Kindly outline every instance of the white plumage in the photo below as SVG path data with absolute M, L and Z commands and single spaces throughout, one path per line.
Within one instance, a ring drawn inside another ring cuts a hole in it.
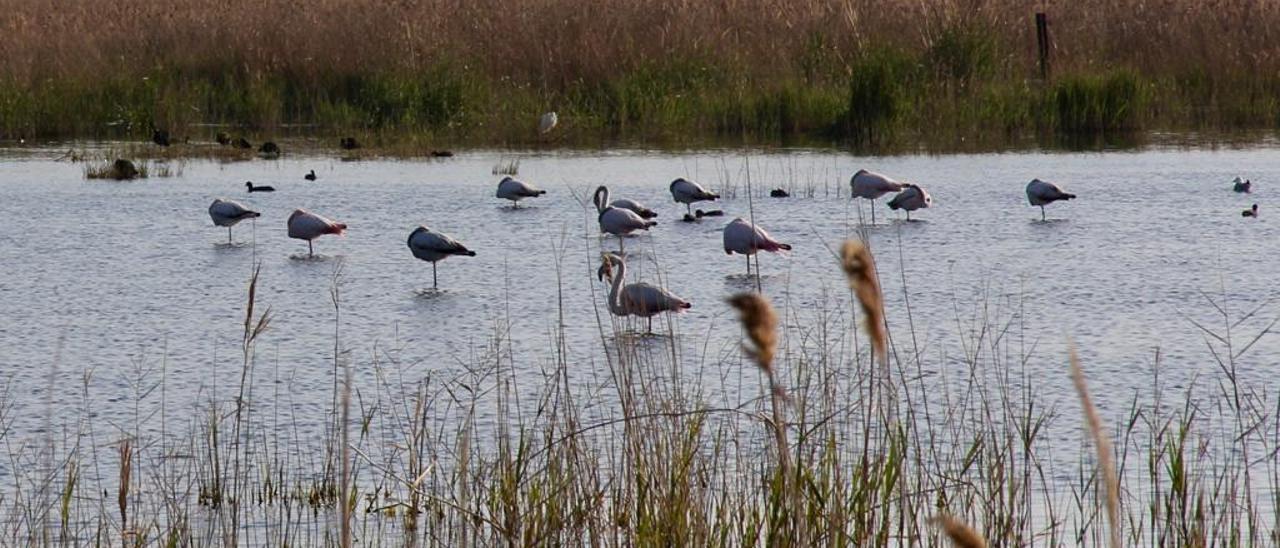
M 290 238 L 306 240 L 308 242 L 309 256 L 313 256 L 313 249 L 312 240 L 326 234 L 343 235 L 347 228 L 346 224 L 336 222 L 317 214 L 298 208 L 288 217 L 288 237 Z
M 719 199 L 720 196 L 707 190 L 698 184 L 683 178 L 678 178 L 670 184 L 670 191 L 675 202 L 684 203 L 687 208 L 687 213 L 691 214 L 691 204 L 700 201 L 713 201 Z
M 592 199 L 598 211 L 598 222 L 602 232 L 615 235 L 619 238 L 620 253 L 623 250 L 623 237 L 637 230 L 647 230 L 658 223 L 654 221 L 647 221 L 634 211 L 609 204 L 609 192 L 607 187 L 602 185 L 597 188 Z
M 865 170 L 860 170 L 852 176 L 850 181 L 852 198 L 864 198 L 872 201 L 872 224 L 875 224 L 875 214 L 874 201 L 888 193 L 901 191 L 906 185 L 885 175 Z
M 433 231 L 425 226 L 419 226 L 408 236 L 407 243 L 414 257 L 431 263 L 433 274 L 433 288 L 437 288 L 436 263 L 450 256 L 475 256 L 475 252 L 470 250 L 449 235 Z
M 634 212 L 644 219 L 656 218 L 658 214 L 637 201 L 630 199 L 616 199 L 609 204 L 614 207 L 630 210 Z
M 907 184 L 906 188 L 887 203 L 888 207 L 893 210 L 904 209 L 907 213 L 907 219 L 910 220 L 910 212 L 920 209 L 931 207 L 932 203 L 932 198 L 925 189 L 915 184 Z
M 776 252 L 784 250 L 791 250 L 792 246 L 778 241 L 762 228 L 751 224 L 741 218 L 735 218 L 723 228 L 723 246 L 726 254 L 738 253 L 747 256 L 748 276 L 750 273 L 750 256 L 755 254 L 759 251 Z
M 208 211 L 214 225 L 228 228 L 228 243 L 232 242 L 232 227 L 245 219 L 260 217 L 261 213 L 251 210 L 235 200 L 215 199 L 209 207 Z
M 539 120 L 538 130 L 540 134 L 546 134 L 556 127 L 558 123 L 558 116 L 556 112 L 552 111 L 553 112 L 547 112 L 542 115 Z
M 546 191 L 537 188 L 522 181 L 514 179 L 510 177 L 504 177 L 500 182 L 497 189 L 496 197 L 504 199 L 511 200 L 513 204 L 513 209 L 517 207 L 520 200 L 527 198 L 540 196 L 546 194 Z
M 1042 221 L 1045 217 L 1044 206 L 1059 200 L 1070 200 L 1076 198 L 1075 194 L 1067 193 L 1055 184 L 1038 179 L 1034 179 L 1026 186 L 1026 192 L 1030 205 L 1041 207 L 1042 213 Z
M 652 317 L 660 312 L 675 311 L 691 308 L 691 304 L 667 290 L 642 282 L 623 285 L 626 273 L 625 261 L 620 257 L 611 253 L 607 253 L 602 256 L 603 261 L 598 273 L 600 279 L 610 278 L 611 289 L 608 299 L 609 312 L 617 316 L 634 315 L 648 319 L 648 332 L 652 334 Z

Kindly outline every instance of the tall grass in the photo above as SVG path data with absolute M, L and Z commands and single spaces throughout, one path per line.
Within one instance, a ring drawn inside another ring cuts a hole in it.
M 286 133 L 357 134 L 373 145 L 384 141 L 536 143 L 535 118 L 546 109 L 561 112 L 559 143 L 621 138 L 660 142 L 712 138 L 767 140 L 809 139 L 891 144 L 919 140 L 1005 140 L 1014 136 L 1172 129 L 1280 127 L 1280 12 L 1260 3 L 1209 4 L 1187 0 L 1160 3 L 1087 1 L 1034 6 L 1012 0 L 836 2 L 624 0 L 589 6 L 566 0 L 376 2 L 372 0 L 310 2 L 305 10 L 286 0 L 238 0 L 213 6 L 196 0 L 19 0 L 9 3 L 0 31 L 0 138 L 70 137 L 145 138 L 153 126 L 207 141 L 221 124 L 266 137 Z M 1050 82 L 1038 80 L 1033 17 L 1037 8 L 1048 13 L 1052 41 Z
M 0 500 L 0 537 L 8 544 L 245 545 L 600 545 L 799 546 L 1002 545 L 1183 545 L 1261 545 L 1276 535 L 1274 490 L 1280 482 L 1275 394 L 1236 383 L 1236 363 L 1276 322 L 1245 333 L 1261 309 L 1236 318 L 1224 301 L 1210 300 L 1224 328 L 1201 327 L 1222 373 L 1207 394 L 1190 388 L 1170 399 L 1160 380 L 1160 355 L 1155 355 L 1152 387 L 1125 409 L 1099 410 L 1088 397 L 1086 377 L 1073 356 L 1062 356 L 1062 376 L 1075 378 L 1083 413 L 1043 407 L 1046 395 L 1032 377 L 1019 295 L 955 303 L 958 339 L 922 350 L 910 319 L 885 318 L 883 294 L 870 247 L 849 242 L 830 268 L 846 272 L 851 292 L 799 307 L 778 306 L 756 293 L 732 298 L 743 315 L 743 347 L 712 358 L 683 356 L 675 338 L 635 337 L 626 321 L 598 313 L 599 347 L 573 350 L 565 341 L 563 316 L 547 325 L 549 353 L 527 368 L 507 337 L 510 319 L 498 319 L 488 342 L 459 367 L 409 361 L 400 342 L 376 343 L 364 359 L 352 352 L 342 325 L 344 280 L 341 264 L 334 269 L 329 295 L 333 305 L 332 396 L 319 413 L 291 414 L 287 364 L 262 364 L 257 348 L 271 338 L 270 280 L 251 271 L 231 393 L 208 391 L 182 416 L 165 415 L 165 365 L 140 360 L 130 375 L 135 423 L 113 425 L 127 433 L 118 444 L 97 446 L 89 375 L 83 379 L 81 417 L 67 420 L 64 437 L 30 445 L 10 434 L 14 418 L 7 391 L 0 391 L 0 437 L 11 466 Z M 702 359 L 758 382 L 759 396 L 721 405 L 682 378 Z M 1047 437 L 1065 428 L 1085 433 L 1095 451 Z M 598 386 L 583 387 L 580 372 L 591 365 L 603 375 Z M 562 243 L 554 254 L 560 276 L 573 270 Z M 358 369 L 370 381 L 356 388 L 351 380 Z M 1206 395 L 1224 404 L 1200 405 Z

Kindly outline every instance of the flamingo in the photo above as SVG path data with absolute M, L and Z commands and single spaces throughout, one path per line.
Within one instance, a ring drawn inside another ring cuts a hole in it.
M 908 183 L 906 188 L 892 199 L 887 204 L 891 210 L 895 210 L 902 209 L 906 211 L 908 221 L 910 221 L 910 212 L 918 209 L 931 207 L 932 203 L 932 198 L 925 189 L 915 184 Z
M 720 196 L 707 190 L 696 183 L 683 178 L 678 178 L 670 184 L 670 191 L 675 202 L 686 204 L 687 213 L 691 214 L 691 204 L 700 201 L 711 201 L 718 200 Z
M 1061 200 L 1070 200 L 1076 198 L 1075 194 L 1067 193 L 1054 183 L 1043 181 L 1037 178 L 1032 180 L 1026 187 L 1026 192 L 1030 205 L 1041 207 L 1042 215 L 1042 221 L 1046 220 L 1044 206 L 1053 202 Z
M 609 203 L 609 191 L 607 187 L 602 185 L 597 188 L 594 194 L 593 201 L 599 214 L 598 220 L 601 231 L 619 237 L 619 253 L 624 252 L 624 236 L 638 230 L 647 230 L 651 227 L 656 225 L 657 221 L 648 221 L 632 210 L 614 206 Z
M 671 311 L 678 312 L 692 307 L 691 303 L 664 289 L 642 282 L 622 285 L 626 275 L 626 264 L 622 258 L 612 253 L 607 253 L 602 256 L 602 264 L 598 271 L 598 276 L 601 281 L 608 277 L 611 283 L 611 289 L 608 299 L 608 309 L 613 315 L 621 317 L 631 315 L 647 318 L 647 333 L 652 335 L 652 317 L 658 313 Z M 612 272 L 616 266 L 617 273 Z
M 635 200 L 622 198 L 613 201 L 608 204 L 616 208 L 620 208 L 632 211 L 644 219 L 656 218 L 658 214 Z
M 503 178 L 499 183 L 496 195 L 499 198 L 507 199 L 513 202 L 513 209 L 518 208 L 518 202 L 524 198 L 540 196 L 546 194 L 546 190 L 541 190 L 526 183 L 512 178 L 508 176 Z
M 852 197 L 869 199 L 872 203 L 872 224 L 875 225 L 875 214 L 874 201 L 887 193 L 901 191 L 908 186 L 885 175 L 865 170 L 860 170 L 852 176 L 850 181 Z
M 436 263 L 450 256 L 476 256 L 475 252 L 468 249 L 449 235 L 433 231 L 425 226 L 419 226 L 408 237 L 407 244 L 415 258 L 431 262 L 433 275 L 433 289 L 437 288 Z
M 750 275 L 750 257 L 759 251 L 776 252 L 793 249 L 791 245 L 777 241 L 762 228 L 755 226 L 739 217 L 734 219 L 723 228 L 723 244 L 726 254 L 740 253 L 747 257 L 748 275 Z
M 1247 217 L 1258 218 L 1258 206 L 1255 202 L 1250 209 L 1244 210 L 1241 212 L 1242 217 Z
M 539 134 L 547 134 L 558 125 L 558 116 L 556 112 L 552 111 L 551 112 L 547 112 L 542 115 L 539 120 L 538 130 Z
M 294 210 L 288 219 L 288 238 L 307 240 L 309 251 L 309 257 L 314 257 L 312 240 L 326 234 L 344 235 L 347 225 L 333 221 L 320 215 L 299 208 Z
M 208 212 L 214 224 L 221 227 L 226 227 L 228 231 L 228 244 L 232 243 L 232 227 L 245 219 L 261 217 L 260 213 L 249 209 L 242 204 L 233 200 L 215 199 L 209 207 Z

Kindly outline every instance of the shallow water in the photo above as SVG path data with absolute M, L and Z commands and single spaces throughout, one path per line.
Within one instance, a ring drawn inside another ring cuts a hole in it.
M 270 306 L 275 319 L 258 344 L 258 377 L 288 398 L 301 437 L 318 433 L 331 400 L 335 313 L 330 291 L 341 263 L 338 337 L 358 383 L 373 383 L 371 363 L 391 347 L 408 381 L 432 373 L 457 372 L 486 353 L 507 322 L 516 372 L 534 378 L 551 357 L 553 330 L 562 313 L 574 384 L 595 393 L 610 382 L 599 351 L 606 287 L 594 279 L 600 249 L 616 249 L 616 238 L 598 238 L 589 192 L 601 183 L 660 212 L 655 230 L 627 241 L 631 278 L 660 283 L 695 304 L 689 312 L 653 324 L 661 334 L 675 328 L 677 345 L 690 363 L 682 380 L 707 399 L 736 403 L 759 394 L 755 371 L 726 370 L 721 359 L 737 347 L 739 331 L 723 297 L 752 287 L 743 258 L 723 254 L 719 229 L 734 216 L 749 216 L 795 250 L 760 258 L 763 291 L 804 319 L 825 308 L 847 312 L 847 294 L 832 251 L 870 215 L 867 202 L 847 199 L 847 178 L 861 167 L 922 183 L 936 202 L 909 222 L 877 201 L 877 225 L 867 229 L 878 259 L 896 344 L 905 345 L 907 297 L 925 374 L 959 375 L 961 341 L 977 305 L 991 304 L 1017 320 L 1019 354 L 1046 407 L 1077 409 L 1066 371 L 1066 347 L 1074 340 L 1104 415 L 1115 416 L 1151 390 L 1154 349 L 1162 351 L 1161 382 L 1177 390 L 1220 374 L 1193 320 L 1221 326 L 1204 294 L 1226 299 L 1239 314 L 1276 297 L 1270 274 L 1280 268 L 1276 246 L 1280 213 L 1267 202 L 1280 175 L 1275 149 L 1222 151 L 1184 150 L 1075 154 L 1022 153 L 868 158 L 816 151 L 665 153 L 627 151 L 522 153 L 470 152 L 442 161 L 346 161 L 313 155 L 232 163 L 184 161 L 181 176 L 123 183 L 85 180 L 81 164 L 56 161 L 54 151 L 6 152 L 0 170 L 0 279 L 0 373 L 8 384 L 12 440 L 34 440 L 49 430 L 75 430 L 80 412 L 102 420 L 97 435 L 161 428 L 154 415 L 137 416 L 136 400 L 153 399 L 161 370 L 168 409 L 189 411 L 196 401 L 230 398 L 238 386 L 246 286 L 255 261 L 261 264 L 258 310 Z M 440 291 L 431 291 L 431 266 L 410 256 L 405 238 L 418 223 L 451 234 L 478 254 L 439 262 Z M 723 193 L 724 218 L 682 224 L 683 206 L 670 201 L 668 182 L 684 175 Z M 285 219 L 300 206 L 349 224 L 347 237 L 321 237 L 310 260 L 305 243 L 285 237 Z M 494 164 L 519 157 L 519 177 L 549 191 L 517 211 L 495 196 Z M 235 227 L 232 246 L 205 211 L 215 197 L 232 197 L 262 212 L 262 219 Z M 1022 189 L 1033 176 L 1059 182 L 1079 199 L 1048 207 L 1049 223 L 1027 203 Z M 1265 335 L 1240 361 L 1245 382 L 1270 382 L 1280 341 Z M 1229 181 L 1237 173 L 1255 181 L 1254 195 L 1232 194 Z M 274 185 L 278 192 L 245 194 L 244 181 Z M 1065 444 L 1080 443 L 1075 422 L 1070 430 L 1053 434 Z M 1261 219 L 1241 219 L 1240 210 L 1261 203 Z M 770 199 L 769 188 L 790 187 L 792 198 Z M 1236 336 L 1248 341 L 1258 330 L 1247 323 Z M 1258 317 L 1270 320 L 1280 312 L 1266 305 Z M 318 182 L 302 180 L 308 169 L 316 169 Z

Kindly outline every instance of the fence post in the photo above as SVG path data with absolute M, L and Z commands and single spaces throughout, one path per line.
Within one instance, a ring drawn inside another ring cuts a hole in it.
M 1049 38 L 1047 26 L 1047 17 L 1045 13 L 1041 12 L 1036 12 L 1035 17 L 1039 65 L 1040 71 L 1041 79 L 1047 81 L 1049 76 Z

